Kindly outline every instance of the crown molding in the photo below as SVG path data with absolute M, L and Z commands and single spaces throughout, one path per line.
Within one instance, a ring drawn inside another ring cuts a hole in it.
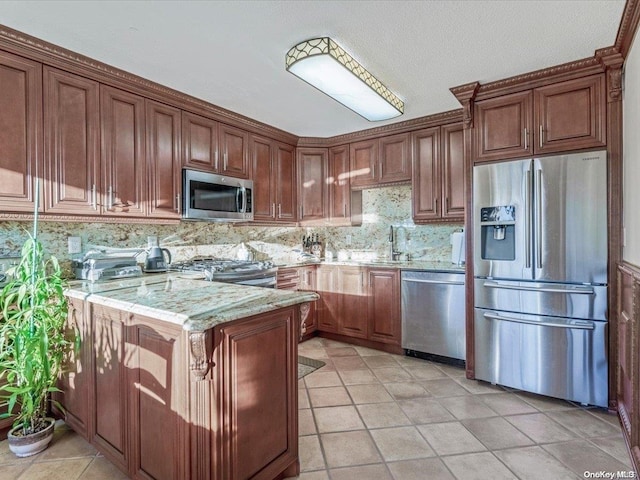
M 388 182 L 378 184 L 366 185 L 358 185 L 356 186 L 352 185 L 351 188 L 352 191 L 358 191 L 371 189 L 389 187 L 394 186 L 398 186 L 411 185 L 411 180 L 402 180 L 404 181 Z
M 636 0 L 627 0 L 625 6 L 620 24 L 614 45 L 615 49 L 622 54 L 623 58 L 626 58 L 630 50 L 640 22 L 640 1 Z

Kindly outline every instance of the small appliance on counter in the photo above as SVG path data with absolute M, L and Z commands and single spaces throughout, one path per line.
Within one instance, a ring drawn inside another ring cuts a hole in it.
M 463 230 L 452 233 L 451 238 L 452 251 L 451 260 L 451 264 L 461 265 L 465 263 L 465 239 L 464 228 Z
M 86 280 L 93 282 L 110 280 L 141 276 L 143 271 L 137 263 L 135 256 L 123 254 L 112 254 L 96 251 L 88 251 L 81 260 L 73 260 L 72 265 L 77 279 Z
M 145 261 L 144 272 L 152 273 L 167 272 L 167 265 L 171 263 L 171 254 L 168 249 L 159 247 L 157 244 L 154 246 L 150 246 L 147 251 L 147 256 Z

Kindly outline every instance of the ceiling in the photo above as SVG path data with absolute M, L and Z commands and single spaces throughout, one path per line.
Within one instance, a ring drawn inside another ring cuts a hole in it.
M 419 117 L 461 107 L 448 88 L 474 81 L 487 82 L 591 56 L 596 49 L 614 44 L 624 7 L 624 0 L 499 0 L 347 1 L 46 1 L 0 1 L 0 23 L 300 136 L 327 137 Z M 369 122 L 284 70 L 284 57 L 288 49 L 299 42 L 317 36 L 330 36 L 406 102 L 404 115 L 388 122 Z

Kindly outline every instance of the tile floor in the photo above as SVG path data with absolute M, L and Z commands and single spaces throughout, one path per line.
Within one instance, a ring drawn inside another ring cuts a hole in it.
M 631 467 L 617 418 L 601 409 L 579 407 L 570 403 L 510 390 L 466 379 L 461 369 L 318 338 L 300 344 L 300 354 L 322 360 L 328 364 L 299 381 L 300 480 L 391 480 L 504 479 L 559 480 L 585 478 L 585 472 L 628 472 Z M 9 452 L 5 441 L 0 442 L 0 480 L 108 480 L 118 480 L 126 477 L 65 425 L 59 424 L 51 446 L 39 455 L 19 460 Z

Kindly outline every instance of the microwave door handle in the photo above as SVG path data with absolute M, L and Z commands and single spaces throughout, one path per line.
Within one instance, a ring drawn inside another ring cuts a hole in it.
M 238 189 L 238 197 L 240 201 L 238 203 L 239 212 L 241 213 L 245 213 L 247 205 L 246 206 L 247 201 L 246 190 L 245 186 Z

